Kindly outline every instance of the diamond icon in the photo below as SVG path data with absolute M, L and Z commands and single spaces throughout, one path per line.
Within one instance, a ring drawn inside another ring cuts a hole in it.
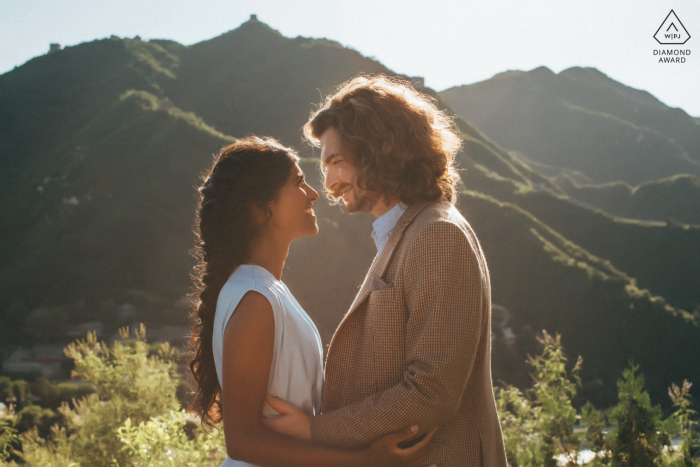
M 653 37 L 661 44 L 684 44 L 691 37 L 678 17 L 672 9 Z

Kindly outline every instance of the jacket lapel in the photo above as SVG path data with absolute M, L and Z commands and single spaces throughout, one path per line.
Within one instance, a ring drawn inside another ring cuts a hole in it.
M 380 255 L 376 256 L 365 278 L 362 286 L 358 294 L 352 304 L 348 312 L 340 323 L 338 330 L 347 319 L 363 302 L 370 295 L 372 279 L 375 275 L 381 278 L 393 256 L 394 252 L 406 229 L 420 212 L 430 203 L 428 202 L 419 202 L 408 207 L 402 216 L 400 217 Z

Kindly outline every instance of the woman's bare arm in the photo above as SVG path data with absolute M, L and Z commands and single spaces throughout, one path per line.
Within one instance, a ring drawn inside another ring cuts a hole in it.
M 222 411 L 227 452 L 230 458 L 270 467 L 281 466 L 289 467 L 366 466 L 410 466 L 425 456 L 430 439 L 425 440 L 413 447 L 405 450 L 398 449 L 395 444 L 410 437 L 414 434 L 408 429 L 374 443 L 370 449 L 363 451 L 345 451 L 323 447 L 278 433 L 267 427 L 262 421 L 262 408 L 267 396 L 268 382 L 273 355 L 275 328 L 272 308 L 268 300 L 258 292 L 250 291 L 243 297 L 230 319 L 224 332 L 223 365 Z

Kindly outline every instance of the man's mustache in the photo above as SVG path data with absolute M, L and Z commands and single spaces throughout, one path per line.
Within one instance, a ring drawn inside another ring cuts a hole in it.
M 342 197 L 342 193 L 348 188 L 352 188 L 352 184 L 346 183 L 342 185 L 333 190 L 330 190 L 329 193 L 332 197 L 337 198 L 338 198 Z

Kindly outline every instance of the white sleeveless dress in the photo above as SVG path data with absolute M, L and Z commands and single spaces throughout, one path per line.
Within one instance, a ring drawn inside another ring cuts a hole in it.
M 217 375 L 222 389 L 222 363 L 224 330 L 237 305 L 248 291 L 256 291 L 268 299 L 272 307 L 275 326 L 274 349 L 268 384 L 268 393 L 299 407 L 312 416 L 320 413 L 323 382 L 322 344 L 318 331 L 313 322 L 295 299 L 285 284 L 278 280 L 267 270 L 258 266 L 245 264 L 238 267 L 230 277 L 219 294 L 216 311 L 213 334 L 213 350 Z M 220 467 L 247 467 L 253 465 L 241 461 L 237 461 L 227 457 Z M 262 416 L 269 418 L 278 414 L 265 403 Z

